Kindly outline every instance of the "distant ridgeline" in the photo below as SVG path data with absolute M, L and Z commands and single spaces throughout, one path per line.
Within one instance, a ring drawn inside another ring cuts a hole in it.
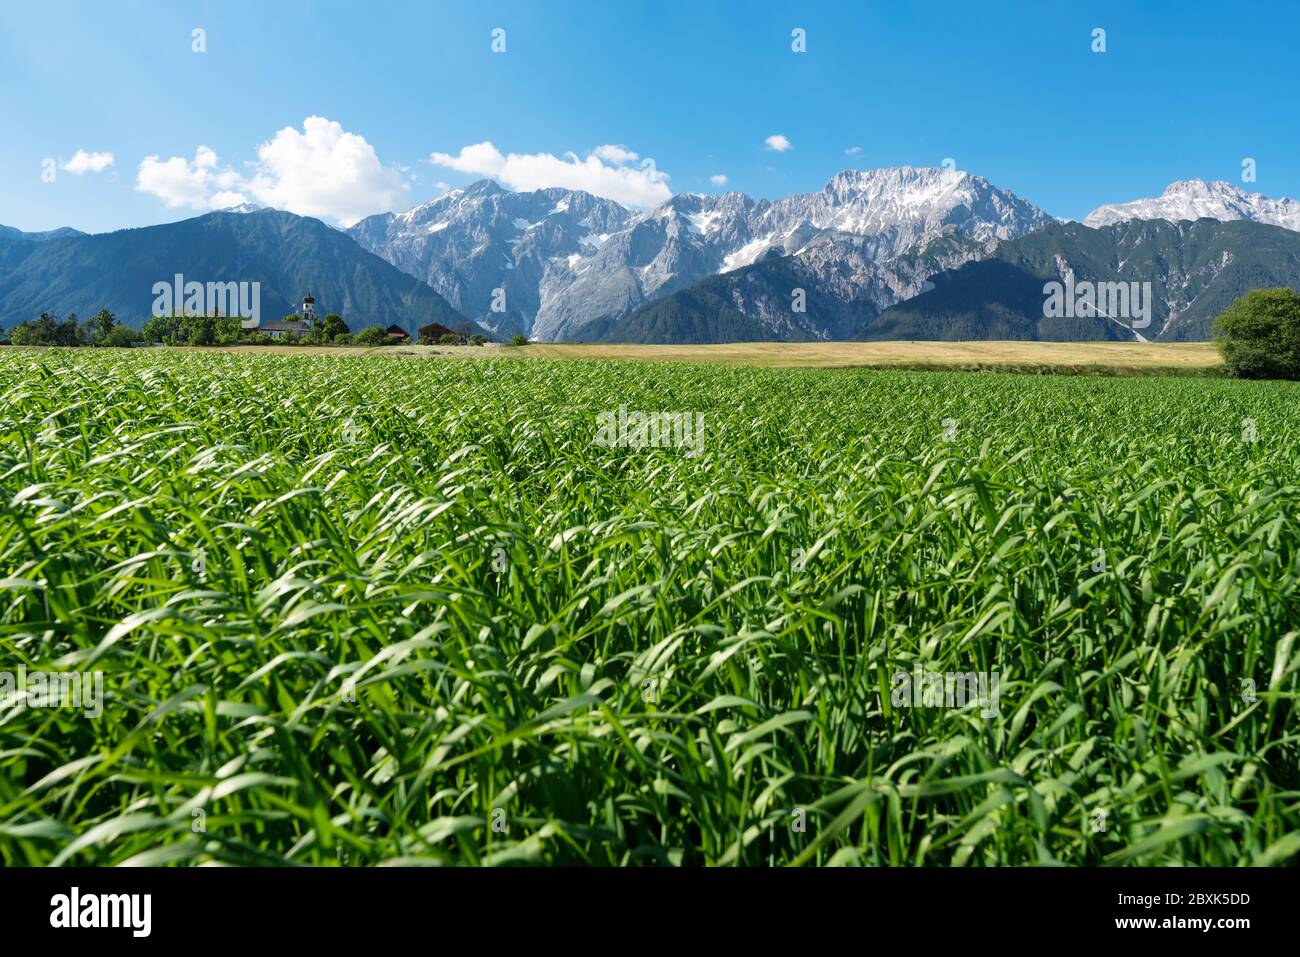
M 0 325 L 106 308 L 136 328 L 151 314 L 204 311 L 259 320 L 245 331 L 301 336 L 299 303 L 310 288 L 326 312 L 343 315 L 352 330 L 374 327 L 416 337 L 490 333 L 503 340 L 699 343 L 778 341 L 1019 339 L 1065 341 L 1206 340 L 1216 315 L 1251 288 L 1300 287 L 1300 203 L 1245 192 L 1231 184 L 1183 180 L 1158 198 L 1100 207 L 1083 224 L 1062 222 L 981 177 L 952 169 L 900 168 L 837 173 L 820 191 L 767 201 L 732 192 L 717 196 L 682 194 L 640 212 L 581 191 L 555 188 L 515 193 L 487 180 L 448 192 L 405 213 L 382 213 L 339 231 L 313 219 L 268 209 L 211 213 L 174 224 L 88 236 L 67 229 L 35 234 L 0 228 Z
M 272 210 L 249 213 L 216 212 L 176 223 L 102 234 L 53 237 L 39 242 L 0 234 L 0 326 L 7 328 L 45 313 L 62 316 L 108 309 L 122 322 L 138 329 L 154 314 L 160 298 L 170 295 L 172 309 L 157 310 L 169 315 L 179 310 L 209 313 L 208 284 L 215 283 L 225 315 L 242 316 L 251 309 L 254 294 L 262 316 L 278 318 L 296 313 L 308 288 L 333 311 L 346 316 L 352 328 L 396 325 L 410 333 L 432 322 L 457 330 L 469 321 L 427 285 L 361 248 L 349 236 L 314 219 Z M 174 281 L 179 274 L 184 280 L 179 303 Z M 233 282 L 239 308 L 233 308 L 228 293 Z M 202 309 L 192 294 L 201 282 Z
M 1244 221 L 1221 222 L 1203 219 L 1193 222 L 1133 220 L 1095 229 L 1076 223 L 1052 223 L 1025 237 L 1001 244 L 990 258 L 933 276 L 933 288 L 887 310 L 861 333 L 863 339 L 1037 339 L 1061 341 L 1116 340 L 1204 341 L 1210 338 L 1213 320 L 1235 300 L 1253 288 L 1300 287 L 1300 233 L 1273 225 Z M 1093 299 L 1125 292 L 1131 314 L 1124 323 L 1079 307 L 1078 284 L 1091 282 Z M 1069 301 L 1056 298 L 1066 290 L 1067 278 L 1076 293 Z

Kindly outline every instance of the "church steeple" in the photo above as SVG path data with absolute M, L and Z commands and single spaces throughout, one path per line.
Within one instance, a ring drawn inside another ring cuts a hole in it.
M 315 324 L 317 318 L 316 313 L 315 299 L 309 291 L 303 301 L 302 309 L 301 313 L 303 321 L 310 323 Z

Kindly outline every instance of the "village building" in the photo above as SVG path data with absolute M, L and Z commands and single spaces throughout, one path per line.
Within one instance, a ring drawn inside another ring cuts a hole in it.
M 420 341 L 426 341 L 437 342 L 445 335 L 459 335 L 449 328 L 437 322 L 418 328 L 418 337 Z
M 392 324 L 386 329 L 385 333 L 388 339 L 393 342 L 408 342 L 411 337 L 406 331 L 396 324 Z
M 307 334 L 317 323 L 316 301 L 309 291 L 305 297 L 296 318 L 268 319 L 249 319 L 241 321 L 241 328 L 246 331 L 262 333 L 277 338 L 299 338 Z

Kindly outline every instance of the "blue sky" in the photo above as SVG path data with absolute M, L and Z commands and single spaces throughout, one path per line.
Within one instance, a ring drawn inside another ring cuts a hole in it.
M 1300 196 L 1299 58 L 1294 55 L 1300 5 L 1178 2 L 887 3 L 547 2 L 316 2 L 312 0 L 0 4 L 0 222 L 32 231 L 64 225 L 95 231 L 184 219 L 238 196 L 343 223 L 384 206 L 403 209 L 492 171 L 508 186 L 593 184 L 629 201 L 649 202 L 668 192 L 739 190 L 766 198 L 818 189 L 839 169 L 898 165 L 939 166 L 946 157 L 1062 217 L 1081 218 L 1096 205 L 1158 194 L 1173 179 L 1225 179 L 1270 196 Z M 1241 183 L 1241 162 L 1256 160 L 1257 182 Z M 791 52 L 794 28 L 805 29 L 807 53 Z M 1092 30 L 1106 30 L 1106 53 L 1092 53 Z M 193 29 L 205 30 L 206 52 L 193 53 Z M 505 29 L 505 53 L 491 51 L 495 28 Z M 764 144 L 776 135 L 791 145 L 780 151 Z M 56 171 L 50 183 L 41 176 L 52 158 Z

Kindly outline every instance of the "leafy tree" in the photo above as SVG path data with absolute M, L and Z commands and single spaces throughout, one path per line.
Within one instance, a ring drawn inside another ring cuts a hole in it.
M 527 345 L 528 340 L 525 336 L 516 334 L 511 338 L 511 345 L 516 346 L 522 346 Z
M 104 335 L 99 338 L 97 345 L 105 347 L 129 347 L 134 343 L 142 340 L 141 335 L 129 327 L 121 324 L 116 324 Z
M 104 307 L 90 321 L 92 332 L 92 341 L 97 344 L 101 344 L 119 324 L 114 314 Z
M 487 342 L 487 338 L 480 334 L 475 334 L 470 337 L 470 343 L 476 346 L 480 346 Z
M 176 325 L 176 316 L 152 316 L 144 322 L 140 332 L 146 341 L 170 344 Z
M 439 343 L 445 345 L 456 345 L 461 343 L 461 337 L 452 333 L 445 333 L 438 339 Z
M 384 345 L 388 341 L 385 329 L 380 326 L 376 325 L 364 329 L 354 337 L 356 343 L 366 345 Z
M 1231 304 L 1216 320 L 1214 325 L 1215 339 L 1226 364 L 1233 374 L 1242 378 L 1300 379 L 1300 296 L 1288 288 L 1253 289 Z
M 211 320 L 213 332 L 216 344 L 223 345 L 240 344 L 250 342 L 250 335 L 242 328 L 241 321 L 238 317 L 217 317 Z
M 56 326 L 55 333 L 55 344 L 63 346 L 76 346 L 84 344 L 83 331 L 79 324 L 75 313 L 70 313 L 67 318 Z
M 349 328 L 340 315 L 331 313 L 325 316 L 322 325 L 322 330 L 325 341 L 335 341 L 338 336 L 350 334 Z
M 209 346 L 217 344 L 216 329 L 216 317 L 196 316 L 189 316 L 182 319 L 182 331 L 185 340 L 184 344 L 195 346 Z
M 317 323 L 309 327 L 308 331 L 303 335 L 299 337 L 288 337 L 285 341 L 291 344 L 304 345 L 320 345 L 325 344 L 328 340 L 321 324 Z

